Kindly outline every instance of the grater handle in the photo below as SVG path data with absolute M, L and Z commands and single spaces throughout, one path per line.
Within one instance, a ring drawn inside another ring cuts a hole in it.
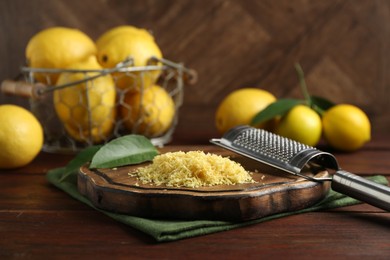
M 332 184 L 331 185 L 333 190 L 344 194 L 361 201 L 372 205 L 390 212 L 390 187 L 373 182 L 366 179 L 343 170 L 338 170 L 333 176 Z

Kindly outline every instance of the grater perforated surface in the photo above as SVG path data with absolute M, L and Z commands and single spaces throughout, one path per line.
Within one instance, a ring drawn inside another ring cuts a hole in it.
M 252 128 L 247 128 L 236 136 L 234 140 L 230 140 L 233 146 L 238 148 L 247 150 L 247 151 L 258 155 L 259 154 L 287 163 L 298 153 L 303 150 L 308 149 L 316 149 L 312 147 L 280 136 L 263 130 Z

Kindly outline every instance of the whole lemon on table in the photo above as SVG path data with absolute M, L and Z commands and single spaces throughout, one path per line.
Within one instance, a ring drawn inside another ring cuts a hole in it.
M 53 98 L 55 110 L 59 118 L 64 125 L 68 133 L 77 140 L 86 142 L 91 138 L 96 142 L 102 140 L 104 136 L 108 136 L 112 129 L 114 124 L 116 95 L 115 84 L 111 76 L 107 75 L 97 77 L 97 78 L 63 88 L 54 91 Z M 57 84 L 59 86 L 83 80 L 87 77 L 97 76 L 99 72 L 79 72 L 75 73 L 67 72 L 63 72 L 58 79 Z M 69 68 L 80 70 L 102 70 L 101 66 L 98 64 L 95 56 L 90 56 L 89 59 L 71 65 Z
M 125 95 L 124 102 L 121 106 L 121 115 L 125 126 L 132 132 L 142 134 L 148 137 L 152 137 L 159 136 L 166 132 L 172 124 L 175 114 L 175 104 L 172 98 L 165 89 L 158 85 L 154 85 L 141 92 L 129 92 Z
M 303 105 L 296 105 L 282 117 L 280 119 L 274 131 L 277 134 L 297 141 L 310 146 L 314 146 L 318 143 L 321 138 L 322 130 L 322 126 L 321 117 L 314 110 L 307 106 Z
M 42 126 L 33 114 L 24 108 L 14 105 L 0 105 L 0 168 L 6 168 L 10 169 L 24 166 L 30 163 L 39 153 L 43 145 L 44 136 Z
M 95 44 L 92 39 L 80 30 L 66 27 L 53 27 L 43 30 L 34 35 L 28 42 L 25 53 L 28 65 L 32 68 L 48 68 L 61 69 L 66 68 L 71 64 L 78 62 L 92 55 L 95 55 L 97 50 Z M 54 85 L 59 75 L 51 73 L 46 75 L 42 73 L 35 73 L 36 79 L 44 83 Z
M 272 103 L 276 100 L 275 96 L 269 92 L 261 89 L 255 88 L 244 88 L 233 91 L 225 97 L 219 105 L 216 112 L 215 117 L 215 122 L 217 130 L 222 134 L 231 128 L 240 125 L 249 125 L 256 114 Z M 261 128 L 265 128 L 268 126 L 264 123 L 257 126 L 257 127 Z
M 107 68 L 113 68 L 119 63 L 130 57 L 132 58 L 134 63 L 133 66 L 137 67 L 150 65 L 152 56 L 161 59 L 163 56 L 159 47 L 154 40 L 146 35 L 137 33 L 119 33 L 111 37 L 103 44 L 99 44 L 97 58 L 102 67 Z M 146 88 L 153 85 L 155 83 L 161 72 L 160 70 L 149 70 L 151 71 L 134 72 L 130 73 L 120 72 L 113 73 L 117 86 L 121 89 L 132 89 L 136 91 L 142 88 Z M 152 65 L 161 65 L 158 62 Z
M 347 104 L 341 104 L 334 106 L 325 112 L 322 119 L 324 136 L 327 141 L 332 147 L 342 151 L 353 151 L 360 148 L 371 139 L 371 125 L 368 116 L 359 108 L 355 106 Z

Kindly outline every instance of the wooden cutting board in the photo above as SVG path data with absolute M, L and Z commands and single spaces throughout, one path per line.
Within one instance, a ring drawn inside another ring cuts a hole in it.
M 81 167 L 78 177 L 78 191 L 85 196 L 98 208 L 114 212 L 143 217 L 165 219 L 213 219 L 239 221 L 258 218 L 278 213 L 299 210 L 310 206 L 324 198 L 330 187 L 330 182 L 312 182 L 277 170 L 249 159 L 229 153 L 231 159 L 240 162 L 245 169 L 253 172 L 253 177 L 256 183 L 233 185 L 220 185 L 211 187 L 193 188 L 181 188 L 146 185 L 139 182 L 136 177 L 129 176 L 129 172 L 133 172 L 136 168 L 146 166 L 146 164 L 131 166 L 119 167 L 115 169 L 96 169 L 90 170 L 87 165 Z M 329 172 L 322 170 L 313 170 L 304 173 L 319 177 L 327 177 Z

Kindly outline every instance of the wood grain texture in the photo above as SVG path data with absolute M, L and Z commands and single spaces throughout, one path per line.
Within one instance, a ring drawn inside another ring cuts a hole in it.
M 181 110 L 177 132 L 185 133 L 195 129 L 204 136 L 200 141 L 206 142 L 209 137 L 217 135 L 214 123 L 214 114 L 217 106 L 224 96 L 235 89 L 243 87 L 259 87 L 270 91 L 278 97 L 301 97 L 294 63 L 299 61 L 305 72 L 310 92 L 343 103 L 351 103 L 362 107 L 370 116 L 375 133 L 386 132 L 390 129 L 390 90 L 389 57 L 388 52 L 390 45 L 390 2 L 385 0 L 363 1 L 345 0 L 309 1 L 267 0 L 263 1 L 247 0 L 240 1 L 226 0 L 166 0 L 100 1 L 90 0 L 80 1 L 74 0 L 42 1 L 5 0 L 0 2 L 0 36 L 0 53 L 3 64 L 0 68 L 0 81 L 18 76 L 20 66 L 24 64 L 24 49 L 30 37 L 39 30 L 51 26 L 67 26 L 79 28 L 95 39 L 106 30 L 116 25 L 131 24 L 149 29 L 153 32 L 166 58 L 182 62 L 199 73 L 199 79 L 196 85 L 186 87 L 184 105 Z M 0 103 L 10 102 L 27 105 L 24 99 L 0 95 Z

